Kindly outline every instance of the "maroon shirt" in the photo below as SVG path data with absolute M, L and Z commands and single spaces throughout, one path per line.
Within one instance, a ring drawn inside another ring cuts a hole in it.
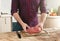
M 34 26 L 38 24 L 38 17 L 37 19 L 38 7 L 40 6 L 41 13 L 46 13 L 45 2 L 45 0 L 12 0 L 12 4 L 11 11 L 12 15 L 19 10 L 19 15 L 20 15 L 22 20 L 30 26 Z

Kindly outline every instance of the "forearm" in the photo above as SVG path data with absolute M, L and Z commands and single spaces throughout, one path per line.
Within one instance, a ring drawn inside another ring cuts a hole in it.
M 14 13 L 13 15 L 16 20 L 17 20 L 22 26 L 23 22 L 19 15 L 17 14 L 19 13 Z
M 40 19 L 40 23 L 43 23 L 43 25 L 46 19 L 47 15 L 48 14 L 43 13 L 42 12 Z

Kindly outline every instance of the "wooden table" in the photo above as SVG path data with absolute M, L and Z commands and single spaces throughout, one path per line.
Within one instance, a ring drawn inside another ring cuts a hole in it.
M 24 37 L 23 38 L 23 35 L 21 39 L 18 38 L 16 32 L 10 32 L 4 33 L 0 33 L 0 41 L 60 41 L 60 30 L 55 30 L 57 31 L 49 32 L 50 35 L 42 36 L 44 35 L 40 36 L 42 35 L 38 36 L 28 37 Z

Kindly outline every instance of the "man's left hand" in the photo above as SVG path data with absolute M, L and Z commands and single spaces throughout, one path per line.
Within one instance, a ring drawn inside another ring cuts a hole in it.
M 38 27 L 42 30 L 43 30 L 43 23 L 40 23 L 35 26 Z

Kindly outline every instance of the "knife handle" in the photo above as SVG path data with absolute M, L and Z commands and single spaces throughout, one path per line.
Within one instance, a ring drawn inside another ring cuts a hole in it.
M 18 38 L 21 38 L 21 34 L 17 31 L 16 31 Z

